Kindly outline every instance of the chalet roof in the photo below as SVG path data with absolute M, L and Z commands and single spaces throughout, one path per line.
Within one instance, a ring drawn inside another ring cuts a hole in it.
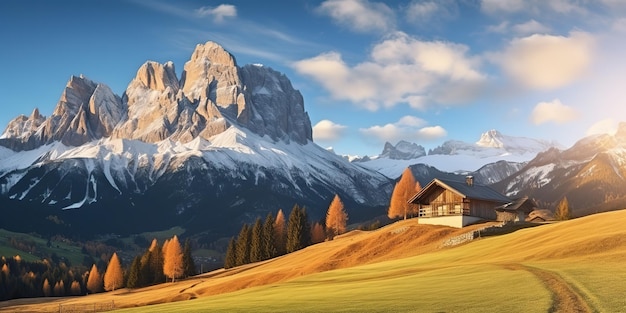
M 527 214 L 534 210 L 536 208 L 536 204 L 526 196 L 521 198 L 516 199 L 509 203 L 499 206 L 495 208 L 496 210 L 507 211 L 522 211 L 526 213 Z
M 464 198 L 489 201 L 501 203 L 510 203 L 512 200 L 505 196 L 485 185 L 474 183 L 470 186 L 465 182 L 442 179 L 435 178 L 419 192 L 408 201 L 411 203 L 418 203 L 419 199 L 431 192 L 434 188 L 439 187 L 449 190 L 459 195 Z

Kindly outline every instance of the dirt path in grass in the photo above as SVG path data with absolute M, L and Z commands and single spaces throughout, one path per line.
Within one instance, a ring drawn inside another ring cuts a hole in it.
M 524 270 L 529 272 L 537 277 L 550 292 L 552 296 L 552 303 L 548 311 L 550 313 L 568 312 L 577 313 L 586 313 L 595 312 L 579 292 L 559 275 L 555 272 L 519 264 L 505 265 L 505 268 L 513 270 Z

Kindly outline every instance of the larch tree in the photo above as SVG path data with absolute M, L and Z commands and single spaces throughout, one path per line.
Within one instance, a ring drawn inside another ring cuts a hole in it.
M 289 253 L 302 249 L 310 245 L 310 226 L 305 208 L 301 208 L 296 204 L 292 210 L 289 217 L 287 231 L 287 237 L 286 252 Z
M 102 291 L 103 289 L 103 281 L 102 277 L 97 268 L 95 264 L 93 264 L 88 276 L 87 283 L 87 290 L 91 293 L 97 293 Z
M 264 249 L 262 239 L 263 226 L 260 218 L 257 218 L 252 228 L 251 236 L 250 251 L 250 263 L 258 262 L 262 260 L 262 256 Z
M 344 206 L 339 196 L 335 195 L 328 209 L 326 216 L 326 230 L 328 234 L 331 239 L 338 235 L 343 234 L 346 230 L 346 225 L 348 218 L 348 216 L 344 209 Z
M 65 281 L 61 280 L 55 284 L 54 291 L 54 295 L 58 297 L 65 296 L 65 289 L 64 282 Z
M 567 220 L 571 218 L 571 214 L 570 210 L 569 203 L 566 197 L 564 197 L 559 203 L 557 206 L 555 213 L 555 218 L 558 220 Z
M 236 250 L 235 254 L 237 258 L 236 261 L 236 266 L 242 265 L 250 263 L 250 249 L 251 235 L 251 231 L 250 227 L 246 224 L 244 224 L 237 238 L 236 245 Z
M 70 289 L 71 295 L 72 295 L 78 296 L 76 295 L 81 295 L 81 287 L 79 282 L 75 280 L 71 283 L 71 285 Z
M 275 243 L 274 237 L 275 231 L 275 221 L 273 216 L 271 212 L 266 216 L 266 218 L 263 225 L 263 229 L 261 238 L 263 249 L 262 256 L 262 260 L 265 260 L 273 258 L 277 256 L 277 249 Z
M 48 297 L 52 295 L 52 291 L 51 287 L 47 278 L 45 278 L 43 284 L 42 290 L 45 297 Z
M 286 219 L 282 210 L 280 208 L 276 216 L 274 227 L 274 239 L 276 250 L 277 255 L 284 255 L 286 252 L 286 246 L 287 230 Z
M 172 279 L 172 282 L 174 282 L 176 278 L 182 277 L 184 273 L 183 258 L 182 249 L 178 238 L 175 234 L 169 242 L 168 240 L 167 245 L 164 245 L 164 262 L 163 273 L 168 277 Z
M 325 241 L 326 237 L 326 232 L 321 224 L 316 222 L 312 227 L 311 230 L 311 242 L 312 244 L 316 244 Z
M 224 268 L 227 269 L 237 266 L 236 246 L 236 242 L 234 238 L 231 238 L 227 249 L 226 252 L 224 264 Z
M 392 218 L 402 217 L 406 220 L 407 214 L 414 214 L 417 210 L 416 205 L 407 202 L 417 193 L 420 188 L 413 175 L 409 167 L 403 171 L 401 178 L 396 184 L 392 193 L 390 204 L 388 211 L 388 217 L 394 219 Z
M 124 277 L 121 264 L 118 257 L 114 252 L 109 262 L 104 275 L 104 289 L 107 291 L 113 291 L 120 288 L 124 286 Z

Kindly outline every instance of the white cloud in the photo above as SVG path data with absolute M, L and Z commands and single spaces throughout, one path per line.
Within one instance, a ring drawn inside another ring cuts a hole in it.
M 487 32 L 492 33 L 505 33 L 508 31 L 509 27 L 509 23 L 508 21 L 504 21 L 499 24 L 495 25 L 490 25 L 486 27 Z
M 515 32 L 519 34 L 524 35 L 540 33 L 548 33 L 550 30 L 550 28 L 540 23 L 533 19 L 531 19 L 531 20 L 525 23 L 518 24 L 512 27 Z
M 548 14 L 552 13 L 567 14 L 574 13 L 584 15 L 588 13 L 588 10 L 584 7 L 578 4 L 580 2 L 576 0 L 552 0 L 548 1 L 542 0 L 481 0 L 480 5 L 483 12 L 492 15 L 498 15 L 503 13 L 508 14 L 512 13 L 525 12 L 531 13 L 535 15 L 547 12 Z
M 491 14 L 496 14 L 502 12 L 508 13 L 520 11 L 524 9 L 524 0 L 481 0 L 481 10 L 486 13 Z
M 218 23 L 222 22 L 225 18 L 230 17 L 237 17 L 237 11 L 235 6 L 228 4 L 221 4 L 216 7 L 212 7 L 208 6 L 202 7 L 196 10 L 196 14 L 203 17 L 208 16 L 213 18 L 214 22 Z
M 405 116 L 397 122 L 384 125 L 383 126 L 377 125 L 367 128 L 360 129 L 361 134 L 369 138 L 373 138 L 380 142 L 390 142 L 394 144 L 401 140 L 405 140 L 410 142 L 414 142 L 428 140 L 435 140 L 446 136 L 447 134 L 446 130 L 440 126 L 425 126 L 427 122 L 417 117 L 409 116 Z
M 559 99 L 555 99 L 550 102 L 541 102 L 536 105 L 531 114 L 530 120 L 536 125 L 552 122 L 559 124 L 563 124 L 575 120 L 579 117 L 579 113 L 573 108 L 569 106 L 562 104 Z
M 412 1 L 409 5 L 406 11 L 407 17 L 410 20 L 414 20 L 429 19 L 433 15 L 439 11 L 439 4 L 431 1 L 425 2 L 420 2 Z
M 405 11 L 406 19 L 411 22 L 419 24 L 424 24 L 428 22 L 428 25 L 432 25 L 431 21 L 438 20 L 455 16 L 458 11 L 457 2 L 448 0 L 428 1 L 418 1 L 414 0 L 403 10 Z
M 382 107 L 391 107 L 403 102 L 414 108 L 424 108 L 427 103 L 432 101 L 446 103 L 450 98 L 437 91 L 444 90 L 453 85 L 461 90 L 469 91 L 484 81 L 486 76 L 479 71 L 480 59 L 468 55 L 468 47 L 464 45 L 439 41 L 421 41 L 402 33 L 396 33 L 374 46 L 368 60 L 353 66 L 346 64 L 338 52 L 325 53 L 312 58 L 299 61 L 292 64 L 297 72 L 311 77 L 324 87 L 334 99 L 350 101 L 369 110 L 376 110 Z M 455 91 L 455 100 L 464 101 L 463 96 L 474 96 L 469 93 L 465 95 Z M 470 84 L 472 88 L 464 88 Z
M 611 118 L 607 118 L 599 121 L 592 125 L 586 132 L 587 136 L 599 134 L 607 134 L 614 135 L 618 128 L 618 124 L 617 121 Z
M 540 89 L 552 89 L 565 86 L 583 76 L 590 66 L 593 58 L 594 38 L 586 32 L 572 32 L 568 37 L 536 34 L 531 36 L 512 40 L 504 52 L 492 56 L 492 60 L 500 65 L 509 76 L 528 87 Z
M 313 137 L 315 141 L 319 141 L 332 142 L 339 140 L 344 133 L 347 128 L 347 126 L 335 123 L 329 120 L 324 119 L 318 122 L 313 128 Z
M 389 8 L 386 4 L 378 2 L 370 2 L 367 0 L 326 0 L 317 8 L 318 12 L 329 16 L 338 23 L 358 32 L 370 32 L 383 33 L 395 28 L 395 16 L 393 10 Z

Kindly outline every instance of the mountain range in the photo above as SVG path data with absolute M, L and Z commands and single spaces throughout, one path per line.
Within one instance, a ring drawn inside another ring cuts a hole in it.
M 215 42 L 207 42 L 196 46 L 179 79 L 172 61 L 162 64 L 150 61 L 141 66 L 123 94 L 116 95 L 104 84 L 95 82 L 81 75 L 70 78 L 52 114 L 46 117 L 35 108 L 29 116 L 20 116 L 12 120 L 0 136 L 0 206 L 3 216 L 0 227 L 20 231 L 88 237 L 107 233 L 128 234 L 180 226 L 192 234 L 200 234 L 207 243 L 233 234 L 243 224 L 282 208 L 287 213 L 294 204 L 304 205 L 312 220 L 322 219 L 333 195 L 339 194 L 353 223 L 385 215 L 392 188 L 403 170 L 408 167 L 423 186 L 435 177 L 458 179 L 470 173 L 478 183 L 488 184 L 511 197 L 528 195 L 548 209 L 566 195 L 578 215 L 613 209 L 625 204 L 626 124 L 622 124 L 617 134 L 587 137 L 566 150 L 554 142 L 504 135 L 495 130 L 486 131 L 474 144 L 451 140 L 431 150 L 410 142 L 387 143 L 379 156 L 346 159 L 313 143 L 311 123 L 304 106 L 304 99 L 285 75 L 263 65 L 238 65 L 234 57 Z
M 227 235 L 242 224 L 279 209 L 289 210 L 296 203 L 307 207 L 312 218 L 321 219 L 334 193 L 339 195 L 355 217 L 371 215 L 384 206 L 392 187 L 390 178 L 357 164 L 350 163 L 312 143 L 311 124 L 301 95 L 283 74 L 261 65 L 238 66 L 233 56 L 215 42 L 197 46 L 178 80 L 172 62 L 161 64 L 149 61 L 142 65 L 122 96 L 115 95 L 107 85 L 94 82 L 83 76 L 71 76 L 52 115 L 45 118 L 36 108 L 30 116 L 20 116 L 11 121 L 0 139 L 0 189 L 3 212 L 15 219 L 4 219 L 0 227 L 17 228 L 23 231 L 76 231 L 88 235 L 107 232 L 125 233 L 181 226 L 196 232 L 208 229 L 214 238 Z M 29 215 L 28 223 L 14 223 Z

